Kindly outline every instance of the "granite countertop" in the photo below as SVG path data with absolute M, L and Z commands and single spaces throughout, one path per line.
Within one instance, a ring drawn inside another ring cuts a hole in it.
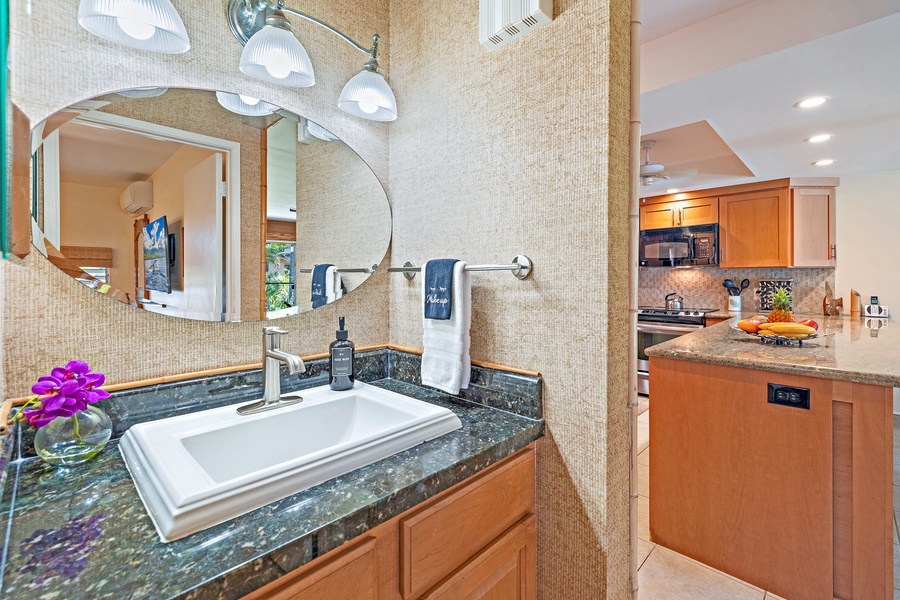
M 758 338 L 732 328 L 732 321 L 726 321 L 648 348 L 645 353 L 650 357 L 667 358 L 817 377 L 895 387 L 900 387 L 900 323 L 891 319 L 878 328 L 879 320 L 856 317 L 827 317 L 795 315 L 797 321 L 810 317 L 820 324 L 819 333 L 832 335 L 804 342 L 803 347 L 787 347 L 761 343 Z M 750 317 L 751 313 L 744 313 L 742 317 Z
M 543 435 L 539 378 L 474 367 L 472 385 L 457 398 L 419 384 L 417 356 L 387 349 L 357 357 L 359 378 L 371 384 L 451 409 L 462 420 L 463 428 L 172 543 L 161 544 L 118 451 L 116 438 L 91 462 L 64 470 L 23 455 L 29 444 L 22 430 L 13 429 L 22 453 L 8 465 L 0 516 L 5 534 L 0 598 L 111 598 L 179 598 L 202 599 L 239 598 L 433 496 L 524 447 Z M 132 392 L 114 394 L 107 409 L 116 423 L 114 438 L 133 423 L 155 416 L 145 408 L 163 397 L 174 398 L 172 406 L 162 408 L 156 415 L 184 412 L 185 397 L 200 393 L 211 399 L 223 390 L 255 388 L 258 371 L 204 379 L 185 392 L 182 384 L 157 386 L 149 395 Z M 285 392 L 321 384 L 324 371 L 321 363 L 309 362 L 306 377 L 282 378 Z M 237 400 L 229 390 L 226 404 Z M 201 407 L 224 403 L 218 399 Z

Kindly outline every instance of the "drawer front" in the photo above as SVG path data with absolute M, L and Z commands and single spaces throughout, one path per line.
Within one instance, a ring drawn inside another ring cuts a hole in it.
M 505 463 L 478 477 L 441 500 L 401 519 L 401 582 L 403 598 L 416 598 L 450 574 L 524 517 L 532 513 L 534 508 L 534 450 L 530 447 Z

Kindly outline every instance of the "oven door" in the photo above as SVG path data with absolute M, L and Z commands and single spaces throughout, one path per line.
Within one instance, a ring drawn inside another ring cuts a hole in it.
M 645 350 L 650 347 L 693 332 L 703 328 L 703 325 L 665 323 L 648 323 L 639 321 L 637 325 L 637 332 L 638 394 L 649 395 L 649 360 Z

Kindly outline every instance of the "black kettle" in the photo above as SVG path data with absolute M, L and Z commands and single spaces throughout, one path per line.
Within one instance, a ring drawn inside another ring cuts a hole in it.
M 683 297 L 679 296 L 675 291 L 666 295 L 665 298 L 666 310 L 673 310 L 678 311 L 682 310 L 683 306 Z

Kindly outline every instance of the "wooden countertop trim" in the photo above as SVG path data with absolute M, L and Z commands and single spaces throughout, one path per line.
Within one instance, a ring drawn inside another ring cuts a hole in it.
M 170 375 L 102 386 L 105 391 L 113 392 L 154 385 L 177 382 L 186 380 L 232 373 L 241 371 L 258 369 L 262 367 L 262 363 L 252 363 L 254 364 L 241 365 Z M 484 361 L 471 360 L 471 364 L 484 368 L 488 368 L 528 376 L 541 377 L 540 372 L 525 370 Z M 423 350 L 388 344 L 380 344 L 356 348 L 357 352 L 376 350 L 384 348 L 421 355 Z M 0 409 L 1 424 L 5 426 L 6 421 L 5 414 L 9 412 L 9 407 L 23 405 L 31 396 L 8 399 Z M 316 360 L 329 357 L 327 352 L 302 357 L 304 361 Z M 5 432 L 0 427 L 0 435 Z M 5 407 L 6 413 L 2 412 Z

